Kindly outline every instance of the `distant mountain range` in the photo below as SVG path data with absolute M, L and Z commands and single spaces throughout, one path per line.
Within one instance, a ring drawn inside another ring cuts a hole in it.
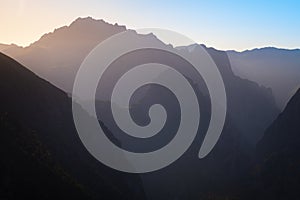
M 0 44 L 0 51 L 10 56 L 23 64 L 42 77 L 48 80 L 56 86 L 69 92 L 71 91 L 74 74 L 79 65 L 90 50 L 102 41 L 112 35 L 126 30 L 126 26 L 120 26 L 117 24 L 112 25 L 102 20 L 96 20 L 89 17 L 85 18 L 79 18 L 67 26 L 55 29 L 53 32 L 43 35 L 39 40 L 24 48 L 14 45 Z M 279 108 L 283 109 L 291 96 L 292 96 L 300 85 L 300 49 L 289 50 L 270 47 L 248 50 L 242 52 L 230 51 L 226 51 L 230 61 L 233 72 L 240 77 L 253 81 L 267 88 L 271 88 Z
M 274 95 L 278 106 L 283 109 L 288 101 L 291 97 L 297 90 L 300 86 L 300 49 L 291 50 L 268 47 L 259 49 L 249 50 L 243 52 L 227 51 L 234 73 L 239 76 L 256 82 L 259 84 L 272 89 Z
M 6 54 L 18 61 L 35 73 L 68 93 L 71 93 L 76 74 L 83 60 L 92 49 L 102 41 L 114 34 L 127 30 L 125 26 L 114 25 L 107 23 L 102 20 L 96 20 L 89 17 L 87 18 L 78 18 L 68 26 L 61 27 L 55 30 L 51 33 L 46 34 L 39 40 L 27 47 L 23 48 L 15 46 L 2 50 Z M 275 104 L 271 90 L 259 85 L 254 82 L 242 79 L 234 75 L 232 71 L 230 62 L 225 52 L 216 50 L 212 48 L 208 48 L 204 47 L 214 59 L 223 76 L 229 98 L 230 115 L 236 123 L 237 127 L 248 140 L 250 144 L 255 144 L 257 140 L 261 137 L 265 128 L 269 125 L 279 112 Z M 160 45 L 166 45 L 150 34 L 151 35 L 144 36 L 136 34 L 136 39 L 141 40 L 145 37 L 150 39 L 150 41 L 160 43 Z M 194 52 L 189 50 L 192 47 L 182 48 L 180 50 L 197 57 L 197 45 L 193 45 Z M 200 84 L 196 77 L 194 83 Z M 165 60 L 162 56 L 159 60 Z M 189 76 L 193 76 L 192 72 Z

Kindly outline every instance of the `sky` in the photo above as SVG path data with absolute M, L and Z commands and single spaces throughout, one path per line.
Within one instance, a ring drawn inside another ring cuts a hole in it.
M 52 31 L 56 28 L 63 26 L 68 25 L 77 18 L 90 16 L 96 19 L 102 19 L 112 24 L 117 23 L 123 25 L 130 29 L 147 28 L 160 28 L 172 30 L 187 36 L 198 43 L 223 50 L 233 50 L 242 51 L 248 49 L 259 48 L 269 46 L 292 49 L 296 48 L 300 48 L 300 1 L 296 0 L 267 0 L 263 1 L 259 0 L 246 1 L 232 0 L 221 1 L 211 0 L 124 0 L 37 0 L 0 0 L 0 43 L 9 44 L 13 43 L 22 46 L 26 46 L 37 40 L 44 34 Z

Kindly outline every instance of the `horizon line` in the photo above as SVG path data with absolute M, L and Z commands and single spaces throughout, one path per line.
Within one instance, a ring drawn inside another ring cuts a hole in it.
M 78 17 L 74 20 L 68 25 L 61 26 L 56 28 L 54 28 L 54 30 L 47 32 L 43 34 L 36 40 L 32 42 L 27 45 L 22 45 L 14 43 L 13 42 L 9 44 L 0 42 L 0 45 L 15 46 L 19 47 L 20 48 L 25 48 L 29 47 L 33 44 L 38 41 L 45 35 L 53 33 L 58 29 L 62 28 L 63 27 L 69 27 L 73 23 L 78 20 L 81 19 L 91 19 L 95 21 L 101 21 L 107 24 L 114 26 L 123 26 L 128 30 L 132 30 L 136 31 L 136 29 L 127 28 L 127 26 L 116 23 L 113 23 L 115 24 L 106 21 L 102 18 L 100 19 L 96 19 L 90 16 L 85 16 L 87 17 Z M 257 50 L 268 49 L 275 49 L 280 50 L 295 51 L 300 50 L 300 47 L 291 48 L 287 47 L 272 46 L 262 46 L 258 47 L 248 48 L 242 50 L 232 49 L 222 49 L 211 46 L 207 46 L 206 44 L 195 42 L 197 43 L 187 45 L 175 46 L 173 47 L 187 47 L 193 45 L 203 45 L 208 48 L 212 48 L 220 51 L 231 52 L 243 53 L 244 52 Z

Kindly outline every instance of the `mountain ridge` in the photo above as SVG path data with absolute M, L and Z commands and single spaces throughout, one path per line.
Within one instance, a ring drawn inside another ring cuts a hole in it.
M 97 45 L 108 37 L 126 30 L 126 27 L 107 23 L 102 20 L 95 20 L 91 18 L 77 18 L 70 26 L 66 26 L 45 36 L 40 40 L 25 49 L 15 52 L 11 49 L 5 53 L 17 60 L 32 71 L 61 89 L 70 94 L 72 93 L 73 83 L 77 72 L 82 62 L 89 52 Z M 234 74 L 227 52 L 209 48 L 204 45 L 196 45 L 188 47 L 174 48 L 164 43 L 152 34 L 142 35 L 133 31 L 132 40 L 141 41 L 147 39 L 147 42 L 154 42 L 163 47 L 172 48 L 175 50 L 181 51 L 187 55 L 197 58 L 198 46 L 204 48 L 214 60 L 225 81 L 229 88 L 230 106 L 234 111 L 235 121 L 243 121 L 244 126 L 240 125 L 240 129 L 252 139 L 251 143 L 256 142 L 266 127 L 275 117 L 278 112 L 276 106 L 271 99 L 273 94 L 267 89 L 246 79 L 242 79 Z M 166 62 L 172 65 L 171 60 L 166 61 L 161 55 L 157 55 L 159 61 Z M 188 76 L 193 77 L 195 83 L 199 83 L 199 78 L 196 77 L 194 73 L 189 73 Z M 249 120 L 255 121 L 256 126 L 246 126 Z M 248 94 L 252 102 L 241 98 Z M 261 109 L 266 111 L 261 115 L 255 114 L 255 112 L 261 113 Z M 139 56 L 139 59 L 146 59 L 147 55 Z M 133 56 L 132 61 L 138 61 Z M 114 73 L 119 72 L 116 67 Z M 234 104 L 239 105 L 235 109 Z M 189 50 L 193 47 L 194 51 Z M 207 87 L 203 85 L 202 89 Z
M 2 47 L 0 45 L 0 51 L 17 60 L 37 73 L 43 78 L 53 80 L 57 76 L 66 76 L 66 73 L 73 73 L 70 68 L 81 63 L 90 50 L 105 39 L 114 34 L 127 30 L 126 26 L 108 23 L 102 19 L 97 20 L 90 17 L 79 17 L 68 25 L 58 28 L 51 32 L 44 34 L 39 40 L 35 41 L 28 46 L 24 47 L 13 45 Z M 256 82 L 260 85 L 267 88 L 271 88 L 275 97 L 277 106 L 282 110 L 292 95 L 295 89 L 300 86 L 300 70 L 298 69 L 300 64 L 300 50 L 296 48 L 294 49 L 286 49 L 278 47 L 260 47 L 239 52 L 234 50 L 229 50 L 223 51 L 228 54 L 234 74 L 242 78 Z M 62 77 L 55 81 L 50 81 L 56 86 L 70 93 L 72 85 L 61 81 Z M 74 58 L 66 64 L 63 57 L 71 57 L 73 53 Z M 203 44 L 196 44 L 208 49 L 214 47 L 207 47 Z M 71 50 L 81 48 L 81 53 Z M 34 54 L 40 58 L 32 58 Z M 43 61 L 48 57 L 47 64 Z M 100 34 L 97 37 L 93 32 Z M 54 69 L 49 71 L 49 67 Z M 65 65 L 63 68 L 59 65 Z M 65 82 L 70 82 L 70 79 Z M 50 50 L 54 48 L 57 50 Z M 78 29 L 76 32 L 76 26 Z

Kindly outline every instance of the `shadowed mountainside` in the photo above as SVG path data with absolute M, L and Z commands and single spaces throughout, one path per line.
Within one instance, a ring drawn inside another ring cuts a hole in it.
M 300 130 L 299 122 L 300 118 L 300 88 L 288 103 L 285 109 L 269 127 L 262 138 L 258 143 L 256 147 L 256 158 L 249 169 L 247 177 L 239 182 L 239 187 L 236 188 L 237 199 L 260 199 L 258 200 L 270 199 L 275 200 L 298 199 L 300 194 L 299 190 L 300 184 L 300 175 L 299 171 L 300 163 Z
M 218 67 L 221 73 L 226 89 L 227 96 L 228 114 L 232 119 L 236 127 L 247 140 L 251 145 L 255 144 L 262 136 L 265 130 L 268 126 L 276 117 L 279 111 L 275 103 L 273 95 L 271 89 L 261 86 L 255 82 L 240 78 L 234 74 L 231 68 L 230 60 L 226 52 L 217 50 L 213 48 L 207 48 L 208 53 L 211 55 L 214 61 Z M 191 53 L 197 54 L 197 48 L 193 47 L 193 51 Z
M 49 198 L 56 194 L 50 195 L 49 188 L 47 189 L 42 187 L 41 182 L 58 185 L 52 191 L 60 191 L 59 187 L 66 188 L 65 195 L 71 197 L 81 193 L 75 184 L 70 184 L 61 172 L 59 175 L 60 167 L 80 183 L 91 198 L 109 197 L 117 199 L 143 199 L 143 192 L 137 176 L 118 173 L 100 163 L 89 154 L 81 143 L 73 123 L 71 101 L 65 93 L 38 77 L 15 61 L 0 53 L 0 90 L 2 95 L 0 109 L 1 119 L 1 136 L 5 145 L 1 145 L 1 152 L 5 153 L 8 157 L 8 161 L 15 164 L 15 167 L 9 169 L 12 173 L 2 174 L 1 178 L 4 182 L 5 187 L 17 187 L 18 183 L 8 181 L 18 181 L 23 178 L 28 178 L 28 182 L 22 180 L 33 193 L 26 193 L 29 195 L 38 195 L 45 192 L 45 195 L 49 194 Z M 24 174 L 19 177 L 15 177 L 13 173 L 24 173 L 31 167 L 35 168 L 26 172 L 33 175 L 31 180 Z M 4 160 L 2 167 L 6 168 L 11 165 Z M 50 165 L 51 160 L 58 164 L 59 168 L 52 164 Z M 22 144 L 18 150 L 13 148 L 20 143 Z M 16 188 L 7 190 L 15 192 Z M 52 157 L 48 159 L 48 151 Z M 26 158 L 31 159 L 32 163 L 26 160 Z M 24 150 L 22 145 L 29 149 Z M 40 179 L 45 177 L 45 181 Z M 24 138 L 25 134 L 29 136 Z
M 260 165 L 260 178 L 264 186 L 263 190 L 261 192 L 264 199 L 297 199 L 300 194 L 299 190 L 300 184 L 300 126 L 299 122 L 300 120 L 300 88 L 289 102 L 284 110 L 267 130 L 264 136 L 257 146 L 257 157 Z
M 1 157 L 0 166 L 0 175 L 1 179 L 0 188 L 0 199 L 21 199 L 25 198 L 30 199 L 58 199 L 62 198 L 83 199 L 91 199 L 91 197 L 86 193 L 85 188 L 81 185 L 68 174 L 65 171 L 59 164 L 54 161 L 50 152 L 45 146 L 37 137 L 38 133 L 32 130 L 27 129 L 23 127 L 6 113 L 0 113 L 0 140 L 1 148 L 0 153 Z

